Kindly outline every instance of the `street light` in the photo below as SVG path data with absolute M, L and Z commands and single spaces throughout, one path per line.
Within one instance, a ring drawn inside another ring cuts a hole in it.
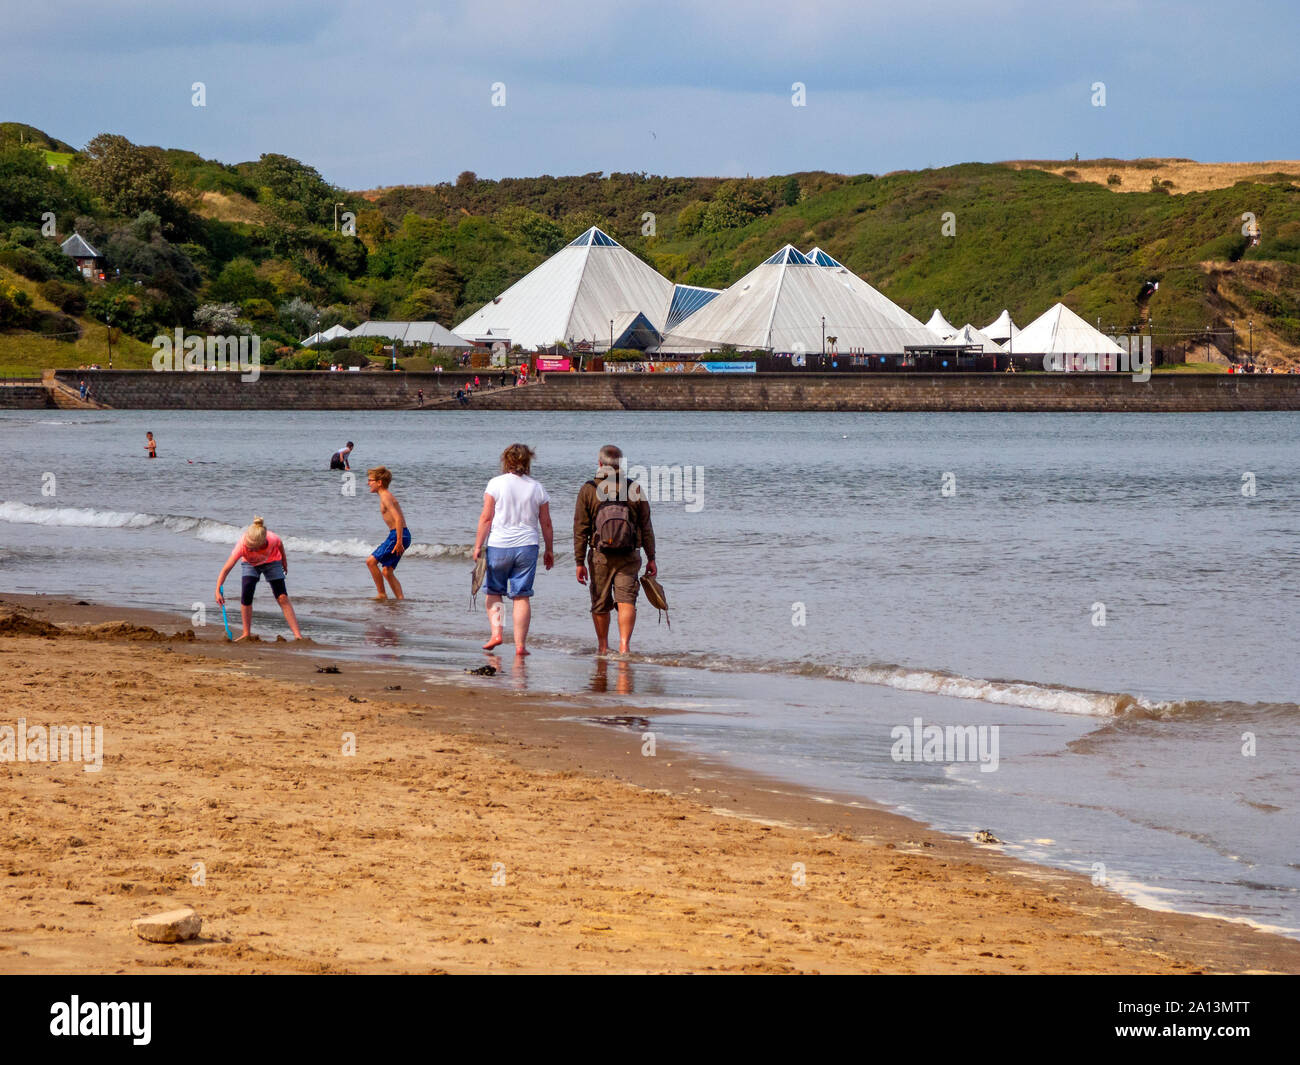
M 610 320 L 610 338 L 609 349 L 612 350 L 614 341 L 613 330 L 613 320 Z
M 825 340 L 826 333 L 825 330 L 825 316 L 821 315 L 822 341 L 822 345 L 821 352 L 824 359 L 826 351 Z
M 112 348 L 111 325 L 112 319 L 110 314 L 106 318 L 106 333 L 108 349 L 108 369 L 112 370 Z

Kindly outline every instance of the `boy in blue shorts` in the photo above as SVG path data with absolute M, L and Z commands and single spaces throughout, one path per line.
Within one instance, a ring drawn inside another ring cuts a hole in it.
M 403 590 L 395 575 L 395 569 L 404 551 L 411 544 L 411 534 L 406 525 L 401 507 L 389 489 L 393 475 L 385 466 L 368 469 L 368 487 L 370 492 L 379 496 L 381 515 L 390 530 L 389 535 L 366 561 L 377 590 L 376 600 L 387 600 L 384 583 L 386 577 L 396 599 L 404 599 Z

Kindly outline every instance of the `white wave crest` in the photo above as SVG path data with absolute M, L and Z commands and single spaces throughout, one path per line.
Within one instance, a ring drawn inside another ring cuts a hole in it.
M 158 527 L 177 533 L 187 533 L 204 542 L 234 545 L 245 528 L 211 519 L 184 515 L 170 515 L 71 507 L 41 507 L 19 502 L 3 501 L 0 505 L 0 521 L 13 523 L 63 527 L 140 529 Z M 332 540 L 287 535 L 282 538 L 287 549 L 314 555 L 360 558 L 370 555 L 375 545 L 353 538 Z M 468 558 L 472 552 L 469 545 L 422 544 L 416 542 L 404 553 L 406 557 L 433 559 Z
M 873 666 L 835 670 L 840 677 L 857 683 L 878 684 L 903 690 L 931 693 L 955 698 L 972 699 L 1000 705 L 1012 705 L 1078 715 L 1113 717 L 1137 708 L 1156 711 L 1168 709 L 1171 704 L 1150 702 L 1128 694 L 1090 691 L 1015 681 L 988 680 L 932 671 L 892 666 Z

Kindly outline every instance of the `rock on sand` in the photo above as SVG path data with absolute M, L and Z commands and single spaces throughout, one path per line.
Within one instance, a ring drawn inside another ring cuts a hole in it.
M 138 919 L 132 922 L 132 927 L 140 938 L 153 942 L 172 943 L 197 937 L 201 929 L 202 920 L 192 908 L 184 908 Z

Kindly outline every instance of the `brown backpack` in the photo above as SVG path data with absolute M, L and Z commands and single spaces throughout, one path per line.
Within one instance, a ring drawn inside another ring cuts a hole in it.
M 602 499 L 597 505 L 594 516 L 592 544 L 594 548 L 604 553 L 617 553 L 635 550 L 638 546 L 636 517 L 632 503 L 627 498 Z M 589 483 L 595 487 L 599 498 L 600 490 L 593 479 Z

